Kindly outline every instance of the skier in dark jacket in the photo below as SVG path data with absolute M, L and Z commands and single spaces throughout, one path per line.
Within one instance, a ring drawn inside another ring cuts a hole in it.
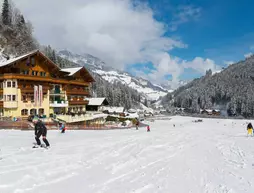
M 41 120 L 38 120 L 35 124 L 35 139 L 37 143 L 37 145 L 42 147 L 41 142 L 39 138 L 42 136 L 43 142 L 45 143 L 46 147 L 49 147 L 50 145 L 47 139 L 46 138 L 47 133 L 47 129 L 45 125 L 43 124 Z

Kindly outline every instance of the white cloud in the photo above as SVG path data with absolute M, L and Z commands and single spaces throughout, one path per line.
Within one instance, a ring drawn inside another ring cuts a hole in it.
M 149 75 L 136 70 L 136 73 L 148 79 L 158 83 L 165 81 L 164 76 L 170 74 L 173 76 L 173 81 L 177 81 L 185 68 L 192 68 L 201 73 L 210 68 L 213 69 L 218 68 L 212 60 L 198 57 L 191 61 L 185 61 L 179 58 L 169 55 L 169 51 L 175 48 L 185 48 L 188 46 L 179 39 L 165 36 L 166 28 L 165 24 L 154 19 L 153 12 L 146 4 L 139 3 L 134 5 L 132 0 L 53 0 L 34 1 L 28 0 L 12 0 L 25 16 L 26 19 L 30 20 L 33 24 L 36 36 L 39 42 L 45 45 L 49 44 L 58 49 L 67 49 L 79 53 L 88 53 L 100 58 L 110 65 L 119 69 L 123 69 L 126 65 L 130 64 L 146 62 L 152 62 L 156 70 L 153 70 Z M 200 16 L 200 9 L 192 6 L 181 6 L 176 12 L 171 24 L 171 30 L 176 29 L 180 24 L 185 23 Z
M 178 26 L 184 23 L 188 22 L 192 20 L 195 20 L 200 17 L 201 13 L 201 8 L 192 6 L 180 6 L 177 10 L 173 17 L 173 19 L 170 25 L 171 32 L 177 30 Z
M 243 57 L 248 58 L 254 54 L 250 52 L 243 55 L 245 56 Z
M 42 44 L 51 44 L 53 47 L 70 49 L 75 52 L 85 52 L 96 56 L 113 66 L 122 69 L 125 65 L 133 63 L 139 63 L 145 61 L 149 61 L 153 59 L 155 55 L 169 51 L 176 47 L 183 48 L 187 46 L 179 40 L 163 36 L 166 30 L 164 24 L 155 20 L 153 16 L 153 11 L 144 4 L 135 4 L 130 0 L 53 0 L 34 1 L 28 0 L 14 0 L 17 5 L 29 20 L 31 20 L 34 26 L 36 36 Z
M 179 80 L 180 75 L 183 73 L 185 68 L 190 68 L 198 72 L 203 75 L 205 74 L 207 70 L 211 69 L 213 72 L 217 72 L 222 68 L 217 65 L 216 65 L 214 61 L 210 59 L 204 59 L 200 57 L 197 57 L 190 61 L 183 60 L 179 58 L 170 56 L 168 53 L 164 53 L 157 65 L 155 66 L 156 70 L 152 70 L 149 74 L 145 74 L 142 70 L 136 71 L 134 72 L 138 75 L 144 78 L 161 83 L 165 83 L 165 81 L 167 81 L 164 77 L 169 74 L 173 75 L 172 76 L 172 82 L 177 84 Z

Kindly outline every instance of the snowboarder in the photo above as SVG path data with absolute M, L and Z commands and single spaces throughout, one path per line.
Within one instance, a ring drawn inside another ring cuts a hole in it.
M 61 133 L 65 133 L 66 128 L 65 127 L 64 123 L 59 123 L 60 127 Z
M 40 119 L 39 118 L 37 122 L 33 122 L 35 123 L 35 138 L 37 145 L 34 146 L 34 148 L 36 148 L 40 146 L 43 147 L 39 138 L 42 136 L 43 142 L 45 143 L 46 147 L 46 148 L 50 147 L 50 145 L 47 139 L 46 138 L 47 133 L 47 129 L 46 127 Z
M 137 118 L 136 120 L 136 130 L 138 130 L 139 124 L 139 120 Z
M 150 132 L 150 126 L 148 124 L 147 128 L 147 132 Z
M 250 122 L 247 126 L 247 136 L 250 136 L 248 135 L 253 136 L 253 127 L 251 123 Z

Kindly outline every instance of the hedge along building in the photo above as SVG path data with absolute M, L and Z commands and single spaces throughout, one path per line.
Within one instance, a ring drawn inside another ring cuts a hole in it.
M 0 115 L 7 117 L 26 117 L 30 115 L 44 115 L 48 116 L 51 114 L 57 114 L 70 112 L 77 113 L 84 112 L 88 103 L 86 97 L 90 96 L 90 86 L 94 79 L 84 67 L 61 69 L 41 52 L 38 49 L 25 55 L 12 59 L 0 64 Z

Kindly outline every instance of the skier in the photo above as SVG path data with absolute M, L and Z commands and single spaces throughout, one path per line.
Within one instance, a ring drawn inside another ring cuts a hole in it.
M 136 120 L 136 130 L 138 130 L 139 124 L 139 120 L 137 118 Z
M 60 127 L 61 133 L 65 133 L 66 128 L 65 127 L 64 123 L 59 123 Z
M 147 128 L 147 132 L 150 132 L 150 126 L 148 124 Z
M 43 142 L 45 143 L 46 147 L 46 148 L 50 147 L 50 145 L 47 139 L 46 138 L 47 133 L 47 129 L 45 125 L 44 125 L 40 119 L 39 118 L 37 122 L 35 122 L 35 138 L 37 145 L 36 145 L 32 148 L 36 148 L 40 146 L 43 147 L 39 138 L 42 136 Z
M 250 136 L 248 135 L 253 136 L 253 127 L 251 123 L 250 122 L 247 126 L 247 136 Z

